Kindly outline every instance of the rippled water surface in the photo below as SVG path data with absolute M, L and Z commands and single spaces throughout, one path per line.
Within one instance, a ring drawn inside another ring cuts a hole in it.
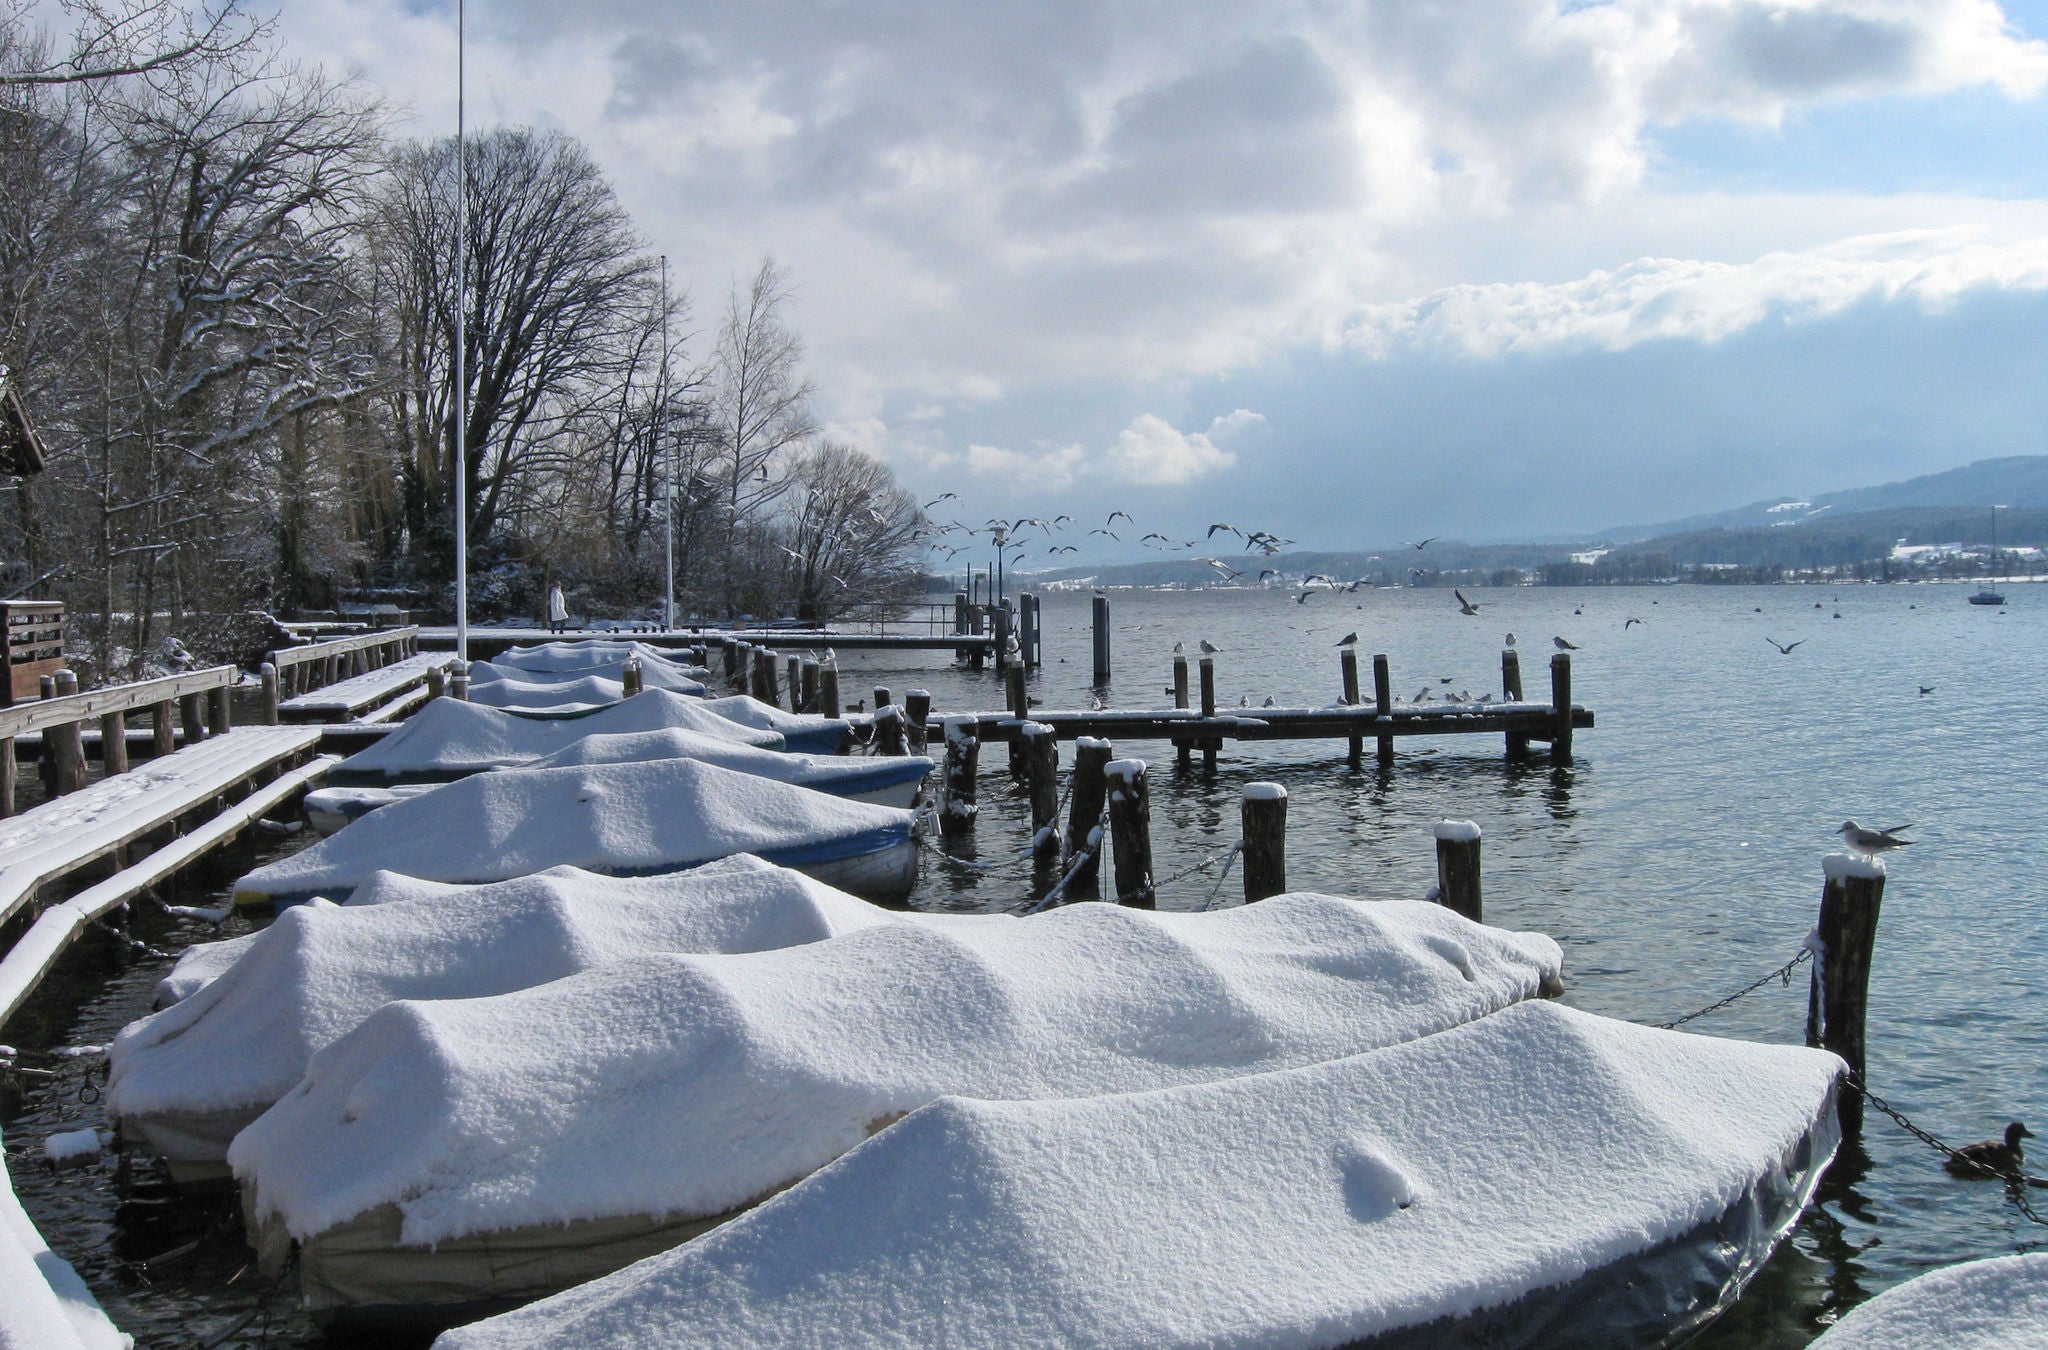
M 1789 960 L 1814 922 L 1831 831 L 1848 817 L 1880 826 L 1914 821 L 1915 846 L 1893 856 L 1871 983 L 1871 1085 L 1934 1131 L 1963 1142 L 1993 1134 L 2009 1117 L 2048 1122 L 2047 988 L 2048 806 L 2038 769 L 2048 745 L 2042 664 L 2048 653 L 2048 589 L 2013 586 L 2006 610 L 1971 608 L 1954 586 L 1486 590 L 1479 618 L 1460 617 L 1447 591 L 1324 593 L 1301 605 L 1282 592 L 1114 593 L 1112 707 L 1167 706 L 1173 643 L 1215 642 L 1220 704 L 1327 704 L 1339 695 L 1337 638 L 1356 629 L 1362 653 L 1387 652 L 1397 692 L 1498 690 L 1502 634 L 1517 633 L 1530 697 L 1544 696 L 1553 635 L 1575 641 L 1574 696 L 1598 714 L 1568 767 L 1504 764 L 1497 736 L 1400 740 L 1392 771 L 1346 769 L 1341 742 L 1226 744 L 1216 774 L 1175 774 L 1167 744 L 1119 745 L 1154 764 L 1156 873 L 1172 877 L 1235 841 L 1242 785 L 1272 779 L 1290 788 L 1289 884 L 1372 898 L 1420 896 L 1435 879 L 1430 824 L 1448 815 L 1483 826 L 1487 921 L 1553 933 L 1566 947 L 1568 1002 L 1593 1012 L 1660 1022 L 1702 1005 Z M 1860 1151 L 1846 1152 L 1808 1218 L 1735 1310 L 1697 1343 L 1717 1347 L 1802 1345 L 1845 1308 L 1930 1266 L 2033 1248 L 2048 1238 L 1991 1185 L 1953 1180 L 1925 1146 L 1873 1115 Z M 182 1347 L 227 1328 L 254 1308 L 223 1213 L 176 1198 L 139 1162 L 51 1178 L 14 1166 L 30 1211 L 145 1344 Z M 981 826 L 957 851 L 982 866 L 930 861 L 917 903 L 928 908 L 1005 908 L 1032 894 L 1032 875 L 1014 862 L 1029 823 L 1002 775 L 1006 750 L 984 751 Z M 161 960 L 111 969 L 105 953 L 76 957 L 8 1034 L 25 1046 L 99 1040 L 144 1008 Z M 923 686 L 941 711 L 998 706 L 995 677 L 953 669 L 944 657 L 840 653 L 843 697 Z M 1089 706 L 1088 596 L 1046 597 L 1045 665 L 1030 690 L 1048 708 Z M 1694 1026 L 1711 1034 L 1790 1042 L 1802 1036 L 1804 972 Z M 69 1083 L 1 1102 L 11 1153 L 96 1114 Z M 1197 871 L 1161 895 L 1168 908 L 1233 902 L 1239 880 Z M 319 1344 L 310 1327 L 287 1315 L 267 1328 L 271 1346 Z M 195 925 L 137 918 L 164 945 L 211 935 Z M 197 1238 L 194 1252 L 140 1274 L 129 1264 Z M 259 1343 L 260 1319 L 225 1344 Z M 1782 656 L 1765 639 L 1802 644 Z

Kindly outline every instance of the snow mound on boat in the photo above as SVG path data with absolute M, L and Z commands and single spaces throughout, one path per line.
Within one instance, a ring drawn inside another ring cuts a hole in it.
M 876 839 L 908 839 L 913 817 L 908 811 L 856 802 L 688 759 L 539 769 L 513 768 L 464 778 L 433 792 L 387 806 L 299 853 L 258 868 L 235 883 L 238 899 L 346 893 L 379 868 L 441 882 L 490 882 L 566 864 L 619 876 L 675 871 L 744 851 L 794 863 L 803 851 L 859 852 Z
M 792 749 L 803 749 L 821 753 L 833 753 L 850 728 L 850 723 L 840 717 L 793 713 L 743 694 L 705 700 L 702 706 L 743 726 L 782 733 Z
M 444 1334 L 436 1350 L 642 1350 L 656 1346 L 1331 1346 L 1513 1303 L 1709 1225 L 1828 1130 L 1838 1060 L 1820 1051 L 1732 1042 L 1644 1028 L 1542 1003 L 1527 1003 L 1422 1040 L 1309 1067 L 1162 1091 L 1059 1101 L 939 1099 L 792 1189 L 703 1238 L 517 1311 Z M 1522 1343 L 1449 1336 L 1404 1344 Z
M 789 870 L 742 855 L 687 873 L 645 878 L 610 878 L 568 867 L 481 887 L 439 887 L 375 906 L 299 906 L 251 939 L 234 965 L 190 998 L 127 1026 L 111 1044 L 107 1106 L 115 1115 L 220 1111 L 270 1103 L 297 1084 L 312 1053 L 345 1033 L 386 1002 L 401 998 L 462 999 L 507 992 L 651 952 L 749 952 L 807 943 L 893 920 L 888 912 Z
M 1534 995 L 1562 958 L 1549 937 L 1484 928 L 1432 903 L 1361 903 L 1303 892 L 1216 913 L 1158 913 L 1087 902 L 1035 917 L 954 916 L 880 926 L 804 947 L 740 956 L 653 956 L 490 999 L 390 1003 L 312 1059 L 303 1083 L 237 1137 L 229 1158 L 259 1221 L 274 1216 L 301 1239 L 386 1202 L 398 1206 L 409 1245 L 524 1226 L 624 1214 L 716 1215 L 753 1201 L 832 1160 L 881 1124 L 949 1092 L 1004 1098 L 1064 1097 L 1196 1082 L 1324 1060 L 1437 1032 Z
M 1920 1350 L 1928 1346 L 1946 1350 L 2034 1350 L 2048 1344 L 2048 1254 L 2034 1253 L 1968 1262 L 1920 1275 L 1853 1309 L 1814 1343 L 1813 1350 Z
M 461 776 L 496 767 L 520 764 L 554 753 L 589 735 L 630 733 L 678 727 L 763 749 L 780 750 L 783 743 L 778 733 L 744 727 L 710 710 L 704 701 L 662 690 L 649 690 L 618 704 L 576 719 L 525 718 L 499 709 L 451 699 L 434 699 L 396 730 L 335 767 L 328 780 L 339 783 Z
M 637 657 L 646 666 L 662 665 L 683 676 L 701 679 L 707 672 L 704 668 L 677 661 L 675 651 L 632 640 L 579 640 L 515 646 L 490 659 L 492 665 L 541 674 L 584 673 L 597 666 L 622 664 L 628 658 Z
M 655 731 L 586 737 L 547 757 L 525 766 L 531 769 L 686 758 L 714 764 L 740 772 L 830 792 L 882 776 L 911 776 L 920 762 L 928 775 L 934 762 L 924 757 L 851 758 L 831 755 L 816 756 L 759 749 L 682 728 L 667 728 Z
M 640 664 L 643 689 L 659 688 L 696 697 L 706 694 L 706 685 L 674 664 L 661 658 L 618 655 L 608 659 L 588 661 L 584 665 L 555 670 L 534 669 L 492 661 L 472 663 L 470 670 L 472 698 L 480 688 L 508 682 L 523 687 L 542 685 L 567 685 L 595 679 L 622 686 L 628 660 L 637 660 Z

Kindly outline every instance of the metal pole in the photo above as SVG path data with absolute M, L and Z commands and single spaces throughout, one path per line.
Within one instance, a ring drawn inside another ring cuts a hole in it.
M 675 629 L 674 570 L 674 480 L 673 441 L 668 440 L 664 452 L 664 499 L 666 523 L 664 590 L 664 611 L 665 627 L 669 632 Z M 657 437 L 661 436 L 666 421 L 666 380 L 669 362 L 669 323 L 666 254 L 661 256 L 661 311 L 663 327 L 662 353 L 654 431 Z
M 458 0 L 458 69 L 456 222 L 457 234 L 457 290 L 455 323 L 454 532 L 456 604 L 456 653 L 459 661 L 468 662 L 466 454 L 467 397 L 466 392 L 467 225 L 465 69 L 466 0 Z

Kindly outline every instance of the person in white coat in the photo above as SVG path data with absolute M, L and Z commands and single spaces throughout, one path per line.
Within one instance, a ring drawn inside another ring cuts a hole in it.
M 549 632 L 557 634 L 563 633 L 566 627 L 567 611 L 565 595 L 559 582 L 552 582 L 549 589 L 547 604 L 547 617 Z

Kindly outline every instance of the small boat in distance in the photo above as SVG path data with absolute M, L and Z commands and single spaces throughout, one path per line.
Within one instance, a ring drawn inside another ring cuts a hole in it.
M 1969 604 L 1981 606 L 2001 606 L 2005 604 L 2005 596 L 1992 586 L 1987 578 L 1986 583 L 1975 593 L 1966 598 Z M 1996 532 L 1997 506 L 1992 506 L 1990 561 L 1991 574 L 1995 576 L 1997 570 L 1998 554 Z

